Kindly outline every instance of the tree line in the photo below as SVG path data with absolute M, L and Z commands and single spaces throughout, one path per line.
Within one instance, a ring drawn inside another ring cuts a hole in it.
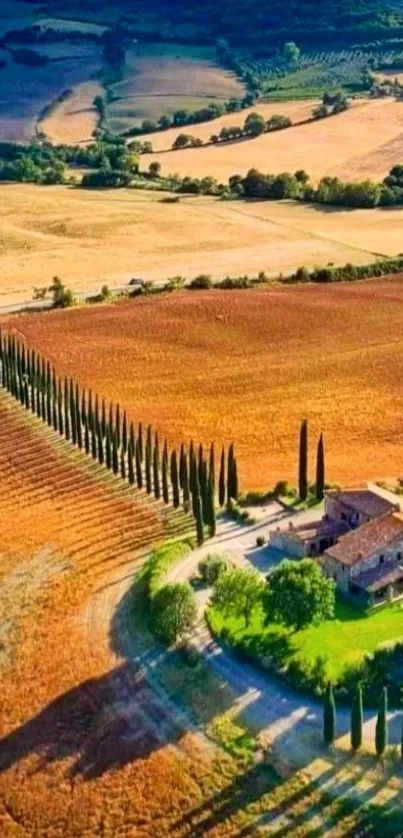
M 25 407 L 44 421 L 57 433 L 132 486 L 142 489 L 167 505 L 171 503 L 175 509 L 182 508 L 194 516 L 198 545 L 204 542 L 206 530 L 211 537 L 216 533 L 216 504 L 222 508 L 238 499 L 238 467 L 233 443 L 227 451 L 222 446 L 217 483 L 214 442 L 206 452 L 202 444 L 196 446 L 192 439 L 188 447 L 183 442 L 178 449 L 169 450 L 167 440 L 160 445 L 158 433 L 149 425 L 145 429 L 140 421 L 136 427 L 119 404 L 108 403 L 90 390 L 86 391 L 71 377 L 60 378 L 56 373 L 54 366 L 41 355 L 18 341 L 12 335 L 3 335 L 0 331 L 1 386 Z

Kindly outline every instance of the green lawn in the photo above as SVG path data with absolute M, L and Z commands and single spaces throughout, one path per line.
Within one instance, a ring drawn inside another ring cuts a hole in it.
M 403 638 L 403 608 L 400 604 L 390 605 L 369 613 L 364 613 L 352 605 L 337 601 L 335 618 L 322 624 L 293 634 L 282 627 L 273 625 L 263 626 L 263 613 L 258 609 L 254 612 L 251 625 L 246 629 L 243 619 L 224 618 L 220 612 L 210 608 L 209 619 L 213 630 L 219 634 L 223 628 L 229 631 L 235 642 L 247 641 L 253 654 L 253 649 L 258 649 L 261 655 L 273 652 L 281 655 L 285 665 L 292 660 L 314 662 L 318 656 L 325 657 L 328 677 L 336 681 L 345 667 L 359 662 L 366 652 L 372 653 L 379 644 L 389 641 L 396 641 Z

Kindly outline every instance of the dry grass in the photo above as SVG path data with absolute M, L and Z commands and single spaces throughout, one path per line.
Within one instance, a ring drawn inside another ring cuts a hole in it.
M 252 167 L 257 167 L 263 171 L 278 173 L 303 168 L 316 180 L 325 175 L 336 175 L 347 180 L 358 180 L 369 177 L 375 179 L 382 179 L 394 164 L 402 161 L 403 103 L 388 99 L 364 101 L 340 115 L 324 120 L 265 135 L 253 140 L 241 141 L 204 148 L 162 153 L 156 158 L 151 155 L 142 158 L 143 168 L 156 159 L 161 163 L 163 174 L 176 172 L 183 176 L 188 175 L 197 177 L 212 175 L 225 183 L 232 174 L 242 174 Z M 285 105 L 276 102 L 275 108 L 278 113 L 285 112 Z M 192 132 L 197 135 L 196 127 Z
M 290 118 L 293 123 L 303 122 L 309 118 L 313 108 L 317 104 L 316 100 L 303 101 L 272 103 L 263 102 L 244 110 L 223 116 L 214 120 L 180 129 L 174 128 L 152 134 L 146 137 L 152 142 L 155 151 L 171 150 L 173 142 L 180 133 L 188 132 L 208 143 L 212 134 L 218 134 L 223 126 L 242 125 L 250 112 L 258 112 L 267 120 L 275 114 L 281 114 Z M 226 149 L 231 149 L 233 143 L 225 145 Z M 253 150 L 255 146 L 245 145 L 249 150 Z M 177 151 L 172 159 L 173 166 Z
M 401 473 L 403 382 L 402 342 L 403 324 L 403 287 L 400 279 L 324 287 L 314 286 L 239 292 L 190 292 L 107 307 L 20 318 L 12 322 L 19 333 L 54 362 L 61 373 L 75 374 L 85 384 L 127 407 L 132 417 L 154 424 L 174 442 L 191 436 L 206 443 L 236 441 L 243 488 L 266 488 L 282 477 L 295 481 L 298 428 L 301 418 L 307 415 L 312 429 L 311 459 L 313 468 L 315 438 L 321 429 L 325 430 L 328 479 L 345 484 Z
M 110 87 L 115 100 L 109 104 L 107 110 L 107 125 L 113 131 L 124 131 L 147 118 L 156 120 L 163 114 L 184 108 L 191 111 L 204 106 L 215 100 L 223 101 L 232 97 L 241 98 L 244 94 L 243 86 L 234 75 L 213 63 L 211 51 L 207 50 L 177 46 L 158 45 L 153 49 L 151 45 L 138 46 L 128 50 L 122 79 Z
M 201 272 L 207 272 L 218 278 L 263 270 L 271 274 L 288 273 L 301 264 L 360 263 L 372 261 L 375 253 L 395 255 L 402 249 L 401 238 L 403 210 L 347 211 L 296 204 L 264 202 L 224 202 L 206 197 L 182 197 L 178 205 L 161 204 L 161 193 L 149 193 L 133 190 L 91 192 L 63 187 L 44 188 L 28 185 L 9 185 L 2 188 L 0 252 L 0 305 L 32 299 L 32 287 L 49 285 L 55 273 L 75 290 L 89 291 L 99 289 L 105 281 L 111 286 L 127 282 L 134 275 L 159 282 L 178 274 L 191 277 Z
M 55 107 L 51 114 L 40 122 L 40 131 L 44 133 L 49 140 L 54 143 L 66 143 L 72 145 L 86 143 L 92 140 L 92 133 L 97 126 L 99 119 L 97 111 L 93 106 L 95 96 L 104 94 L 103 88 L 99 83 L 92 81 L 77 85 L 73 90 L 72 95 Z

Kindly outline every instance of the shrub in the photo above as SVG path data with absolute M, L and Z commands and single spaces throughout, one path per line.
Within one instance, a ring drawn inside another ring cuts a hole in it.
M 189 634 L 194 626 L 197 616 L 197 610 L 194 595 L 188 583 L 172 583 L 160 588 L 153 599 L 152 615 L 153 627 L 158 638 L 169 645 Z
M 227 561 L 225 557 L 218 554 L 210 554 L 200 561 L 198 566 L 199 572 L 203 580 L 209 585 L 213 585 L 216 581 L 221 572 L 227 568 Z
M 200 274 L 193 279 L 189 284 L 189 288 L 203 290 L 212 288 L 213 283 L 211 275 L 204 274 Z
M 265 545 L 266 541 L 265 537 L 263 536 L 258 536 L 256 539 L 256 545 L 259 547 L 261 547 Z

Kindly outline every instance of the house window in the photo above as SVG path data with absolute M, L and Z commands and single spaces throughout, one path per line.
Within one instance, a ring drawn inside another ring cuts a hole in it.
M 399 551 L 397 554 L 397 560 L 401 560 L 402 556 L 401 552 Z
M 382 553 L 379 557 L 379 563 L 382 564 L 384 563 L 384 556 Z

